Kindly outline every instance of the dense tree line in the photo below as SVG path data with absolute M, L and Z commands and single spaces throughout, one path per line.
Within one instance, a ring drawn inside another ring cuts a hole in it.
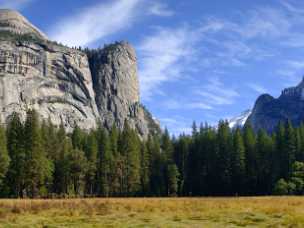
M 239 195 L 250 196 L 254 195 L 289 194 L 304 194 L 304 124 L 295 129 L 289 121 L 280 123 L 276 131 L 271 134 L 267 134 L 263 129 L 255 133 L 250 124 L 245 125 L 243 129 L 230 129 L 228 123 L 224 121 L 220 121 L 216 129 L 206 126 L 201 126 L 198 130 L 194 123 L 192 136 L 181 135 L 177 140 L 173 140 L 174 150 L 174 157 L 180 174 L 178 195 L 191 196 L 234 196 Z
M 230 129 L 227 122 L 221 121 L 216 129 L 208 126 L 197 127 L 193 124 L 193 131 L 191 135 L 182 135 L 177 138 L 171 138 L 167 130 L 159 135 L 151 135 L 145 140 L 140 139 L 136 131 L 131 129 L 126 121 L 123 131 L 119 131 L 114 125 L 111 129 L 105 129 L 100 125 L 89 132 L 84 131 L 77 127 L 71 133 L 67 133 L 63 125 L 55 127 L 50 120 L 39 122 L 37 113 L 29 110 L 25 121 L 21 121 L 19 114 L 13 113 L 6 127 L 0 127 L 0 193 L 2 197 L 53 197 L 100 196 L 104 197 L 137 196 L 217 196 L 288 194 L 304 194 L 304 124 L 295 129 L 289 122 L 280 124 L 275 132 L 270 135 L 262 130 L 256 134 L 249 124 L 242 129 Z

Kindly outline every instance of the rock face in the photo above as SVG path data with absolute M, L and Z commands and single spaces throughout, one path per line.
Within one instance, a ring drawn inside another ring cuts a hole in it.
M 114 122 L 120 128 L 122 128 L 126 118 L 131 126 L 139 131 L 143 135 L 147 135 L 153 126 L 154 121 L 146 110 L 140 105 L 138 76 L 137 71 L 137 61 L 135 51 L 131 45 L 125 42 L 118 43 L 106 46 L 104 49 L 89 51 L 88 52 L 89 61 L 93 79 L 93 86 L 95 93 L 95 99 L 101 119 L 104 121 L 105 126 L 112 126 Z
M 95 128 L 98 120 L 108 127 L 115 123 L 121 130 L 126 119 L 131 126 L 139 130 L 140 134 L 145 137 L 152 131 L 160 129 L 151 116 L 140 104 L 136 57 L 134 49 L 126 42 L 117 43 L 102 49 L 84 52 L 62 46 L 48 40 L 44 35 L 17 12 L 8 10 L 0 10 L 0 117 L 2 122 L 6 121 L 13 112 L 18 112 L 24 120 L 27 109 L 35 109 L 42 119 L 50 119 L 56 126 L 63 122 L 67 130 L 71 130 L 77 125 L 84 129 Z
M 255 131 L 257 131 L 260 129 L 264 129 L 269 132 L 274 131 L 280 121 L 284 122 L 290 120 L 294 126 L 298 126 L 302 122 L 304 121 L 304 77 L 302 81 L 298 86 L 289 88 L 283 90 L 279 98 L 276 99 L 271 96 L 267 94 L 261 95 L 257 100 L 251 115 L 250 116 L 247 121 L 252 125 Z
M 12 32 L 18 34 L 31 34 L 43 39 L 47 39 L 46 35 L 45 35 L 37 28 L 33 25 L 24 17 L 19 13 L 17 11 L 6 9 L 0 9 L 0 31 L 7 31 Z

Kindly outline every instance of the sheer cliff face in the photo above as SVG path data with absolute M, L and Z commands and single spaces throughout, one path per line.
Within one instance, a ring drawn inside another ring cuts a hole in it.
M 35 109 L 42 119 L 49 119 L 56 125 L 63 123 L 69 131 L 77 125 L 84 129 L 95 128 L 98 120 L 108 128 L 114 124 L 122 128 L 126 119 L 133 128 L 138 129 L 141 135 L 145 137 L 152 130 L 159 129 L 150 115 L 140 104 L 136 57 L 134 49 L 126 42 L 110 45 L 103 49 L 90 51 L 86 53 L 58 45 L 47 40 L 43 34 L 18 13 L 14 11 L 0 10 L 0 113 L 1 121 L 5 122 L 13 112 L 18 112 L 24 120 L 27 109 Z
M 111 126 L 114 122 L 119 128 L 123 127 L 125 119 L 127 119 L 129 124 L 143 135 L 147 135 L 151 128 L 148 124 L 153 124 L 154 120 L 151 117 L 140 104 L 139 93 L 139 85 L 137 73 L 137 61 L 135 51 L 127 42 L 122 42 L 107 46 L 103 49 L 90 51 L 88 54 L 93 80 L 93 85 L 95 93 L 95 98 L 100 116 L 106 126 Z
M 260 129 L 264 129 L 268 132 L 273 132 L 276 128 L 279 122 L 284 122 L 290 120 L 294 126 L 298 126 L 303 122 L 304 118 L 304 79 L 298 86 L 290 88 L 283 90 L 281 96 L 276 99 L 269 95 L 265 94 L 259 97 L 256 102 L 253 110 L 248 120 L 256 131 Z
M 19 112 L 24 119 L 27 109 L 33 108 L 38 111 L 42 118 L 49 118 L 56 124 L 64 123 L 68 129 L 73 127 L 76 124 L 83 128 L 94 128 L 98 117 L 97 108 L 94 99 L 94 92 L 92 88 L 92 84 L 91 75 L 88 66 L 88 61 L 86 55 L 77 51 L 59 47 L 52 45 L 43 46 L 36 44 L 26 42 L 0 41 L 0 112 L 2 120 L 6 120 L 12 112 Z

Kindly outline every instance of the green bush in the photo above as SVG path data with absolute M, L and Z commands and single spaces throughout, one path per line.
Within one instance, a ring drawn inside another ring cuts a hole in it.
M 283 179 L 282 179 L 278 180 L 278 181 L 275 186 L 274 189 L 273 193 L 276 195 L 288 195 L 289 193 L 289 186 L 287 182 Z

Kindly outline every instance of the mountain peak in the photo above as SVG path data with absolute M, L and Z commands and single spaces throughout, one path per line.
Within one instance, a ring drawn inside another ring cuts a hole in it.
M 24 35 L 25 34 L 33 34 L 38 37 L 42 39 L 47 39 L 47 36 L 44 34 L 37 28 L 32 24 L 21 14 L 18 11 L 9 9 L 0 9 L 0 31 L 7 31 L 15 33 Z
M 284 122 L 288 120 L 295 126 L 299 126 L 303 122 L 304 118 L 304 79 L 295 87 L 290 87 L 283 90 L 281 96 L 274 98 L 269 95 L 263 95 L 258 98 L 253 109 L 252 113 L 248 119 L 256 132 L 260 129 L 263 129 L 270 133 L 274 131 L 280 122 Z

